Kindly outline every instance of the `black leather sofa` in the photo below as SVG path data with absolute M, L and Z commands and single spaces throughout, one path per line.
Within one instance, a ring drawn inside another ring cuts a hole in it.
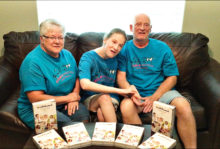
M 177 89 L 191 101 L 192 109 L 196 119 L 198 140 L 198 148 L 220 148 L 220 64 L 215 60 L 209 57 L 207 44 L 209 40 L 207 37 L 201 34 L 185 33 L 151 33 L 150 37 L 164 41 L 169 45 L 173 52 L 179 68 L 180 75 L 178 78 Z M 19 96 L 20 86 L 18 71 L 23 59 L 33 48 L 39 44 L 39 31 L 27 31 L 25 32 L 11 32 L 3 36 L 4 40 L 4 46 L 5 50 L 3 56 L 0 60 L 0 148 L 22 148 L 28 138 L 33 131 L 26 127 L 19 118 L 17 112 L 17 100 Z M 93 32 L 87 32 L 79 35 L 72 33 L 67 33 L 65 37 L 65 48 L 69 50 L 74 56 L 77 62 L 78 62 L 82 54 L 87 51 L 96 48 L 102 44 L 103 33 Z M 145 124 L 151 122 L 144 117 L 142 119 Z M 128 35 L 128 39 L 132 39 L 132 35 Z

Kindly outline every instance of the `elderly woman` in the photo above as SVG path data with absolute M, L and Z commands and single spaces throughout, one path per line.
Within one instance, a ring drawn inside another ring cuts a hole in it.
M 45 21 L 40 24 L 40 44 L 27 55 L 22 63 L 20 68 L 19 73 L 21 84 L 21 88 L 20 97 L 18 100 L 18 112 L 19 116 L 24 123 L 30 128 L 34 129 L 34 119 L 32 105 L 31 103 L 48 99 L 55 99 L 57 107 L 57 116 L 58 124 L 73 121 L 85 121 L 85 122 L 89 120 L 89 112 L 83 104 L 79 103 L 80 97 L 79 95 L 80 89 L 79 81 L 77 77 L 78 75 L 78 71 L 76 63 L 74 58 L 70 52 L 65 49 L 63 49 L 64 45 L 64 27 L 56 21 L 50 19 Z

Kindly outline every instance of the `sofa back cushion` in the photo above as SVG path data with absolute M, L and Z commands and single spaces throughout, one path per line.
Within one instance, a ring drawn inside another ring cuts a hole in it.
M 207 44 L 209 40 L 207 37 L 201 34 L 185 33 L 151 33 L 149 37 L 152 38 L 160 40 L 166 42 L 171 49 L 173 53 L 177 63 L 180 75 L 178 78 L 177 88 L 179 89 L 183 89 L 189 87 L 192 77 L 193 73 L 199 68 L 200 68 L 208 63 L 209 61 L 208 47 Z M 98 47 L 102 45 L 102 41 L 103 39 L 104 33 L 91 32 L 87 32 L 80 35 L 77 41 L 77 48 L 78 52 L 77 63 L 80 59 L 81 55 L 85 52 Z M 129 41 L 130 40 L 132 39 L 132 35 L 128 35 L 127 37 Z
M 167 43 L 171 49 L 176 59 L 180 75 L 178 78 L 177 88 L 182 89 L 186 88 L 190 85 L 193 73 L 196 73 L 197 69 L 205 65 L 209 62 L 208 46 L 207 45 L 208 41 L 209 41 L 207 37 L 201 34 L 185 33 L 151 33 L 149 37 L 163 41 Z M 4 35 L 5 52 L 4 57 L 10 64 L 14 65 L 17 70 L 19 70 L 21 64 L 26 55 L 40 43 L 40 36 L 38 31 L 28 31 L 24 32 L 11 32 Z M 67 50 L 71 51 L 77 62 L 78 63 L 82 54 L 87 51 L 94 49 L 102 45 L 104 33 L 94 32 L 86 32 L 79 35 L 72 33 L 67 33 L 65 37 L 65 42 L 64 46 Z M 128 35 L 128 40 L 132 39 L 132 35 Z
M 198 34 L 188 33 L 154 33 L 150 34 L 150 37 L 153 38 L 163 41 L 167 43 L 171 49 L 173 53 L 177 63 L 180 75 L 179 75 L 177 84 L 177 88 L 182 89 L 187 88 L 191 84 L 192 76 L 196 71 L 199 67 L 200 68 L 208 63 L 210 58 L 208 52 L 208 46 L 207 44 L 209 40 L 207 37 L 199 33 Z
M 82 54 L 90 50 L 92 50 L 101 46 L 102 46 L 104 33 L 92 32 L 84 32 L 86 33 L 82 33 L 79 37 L 77 41 L 77 49 L 78 55 L 76 59 L 77 59 L 77 63 L 79 63 L 80 57 L 81 59 Z
M 25 32 L 11 32 L 3 36 L 4 40 L 4 44 L 5 50 L 4 55 L 4 59 L 10 63 L 10 64 L 14 65 L 17 70 L 19 70 L 21 64 L 26 55 L 36 47 L 40 42 L 40 35 L 38 31 L 27 31 Z M 77 34 L 73 33 L 66 33 L 65 38 L 64 48 L 70 51 L 75 57 L 77 56 L 76 43 L 78 36 Z
M 79 36 L 77 34 L 68 32 L 68 33 L 65 34 L 64 47 L 66 49 L 70 51 L 73 55 L 76 60 L 77 54 L 78 56 L 77 45 L 77 41 Z
M 35 31 L 28 31 L 26 32 L 11 32 L 3 36 L 4 40 L 4 44 L 5 50 L 4 55 L 4 59 L 10 63 L 10 64 L 14 65 L 17 70 L 19 70 L 21 64 L 26 55 L 40 43 L 40 38 L 39 32 Z

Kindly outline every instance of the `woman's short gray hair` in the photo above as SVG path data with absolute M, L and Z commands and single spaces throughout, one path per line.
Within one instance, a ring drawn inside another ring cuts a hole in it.
M 45 35 L 48 31 L 49 30 L 51 25 L 54 25 L 60 27 L 62 29 L 63 35 L 65 32 L 65 30 L 63 25 L 57 21 L 53 19 L 48 19 L 46 20 L 42 22 L 41 22 L 39 30 L 40 30 L 40 36 Z

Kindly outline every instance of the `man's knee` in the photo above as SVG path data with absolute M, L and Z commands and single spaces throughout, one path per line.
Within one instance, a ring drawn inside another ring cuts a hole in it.
M 182 97 L 177 97 L 176 99 L 175 97 L 171 103 L 172 106 L 173 104 L 176 108 L 176 115 L 179 116 L 191 116 L 192 114 L 192 112 L 191 107 L 189 102 L 186 98 Z

